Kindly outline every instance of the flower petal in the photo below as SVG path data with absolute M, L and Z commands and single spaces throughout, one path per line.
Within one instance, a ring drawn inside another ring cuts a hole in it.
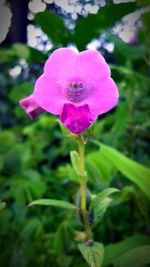
M 35 119 L 37 117 L 41 114 L 45 112 L 45 110 L 40 107 L 35 101 L 33 95 L 31 95 L 27 97 L 20 100 L 19 103 L 20 105 L 25 111 L 31 119 Z
M 88 105 L 77 107 L 72 104 L 68 103 L 69 104 L 64 104 L 63 110 L 60 119 L 61 121 L 72 133 L 77 134 L 81 133 L 82 132 L 92 124 L 92 122 L 97 118 L 91 115 L 93 114 L 90 113 Z
M 88 104 L 90 111 L 93 115 L 97 116 L 99 115 L 107 112 L 117 105 L 119 97 L 119 93 L 117 87 L 115 83 L 111 78 L 108 78 L 104 80 L 99 84 L 97 84 L 98 87 L 96 88 L 86 101 L 83 102 L 87 104 Z
M 69 48 L 61 48 L 54 51 L 46 62 L 45 64 L 44 71 L 44 72 L 48 77 L 58 81 L 68 81 L 70 78 L 75 76 L 76 67 L 76 63 L 77 59 L 79 53 Z
M 111 72 L 110 73 L 110 69 L 103 56 L 98 51 L 94 50 L 87 50 L 82 52 L 78 55 L 77 64 L 77 73 L 76 75 L 80 77 L 84 80 L 87 82 L 85 83 L 99 82 L 104 78 L 109 77 Z
M 36 82 L 33 94 L 35 100 L 38 104 L 40 106 L 47 111 L 53 114 L 57 115 L 61 113 L 63 107 L 64 101 L 63 95 L 59 86 L 59 85 L 55 79 L 53 80 L 51 76 L 47 77 L 44 73 L 43 76 L 42 74 Z

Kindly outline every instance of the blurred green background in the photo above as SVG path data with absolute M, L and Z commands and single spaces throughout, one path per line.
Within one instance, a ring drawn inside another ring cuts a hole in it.
M 83 267 L 87 266 L 76 247 L 73 229 L 83 230 L 75 215 L 65 210 L 46 207 L 30 207 L 26 206 L 33 200 L 41 198 L 54 198 L 74 202 L 78 188 L 75 172 L 70 163 L 70 151 L 77 147 L 69 137 L 65 135 L 58 122 L 56 117 L 49 114 L 44 114 L 34 121 L 30 120 L 18 104 L 19 100 L 33 91 L 34 82 L 42 72 L 44 63 L 52 51 L 60 47 L 68 46 L 81 51 L 85 49 L 97 49 L 102 53 L 112 70 L 112 76 L 118 86 L 120 94 L 119 105 L 109 113 L 100 117 L 93 127 L 90 140 L 86 147 L 86 163 L 89 181 L 89 190 L 94 194 L 110 186 L 118 188 L 122 191 L 115 196 L 113 201 L 101 221 L 94 230 L 96 241 L 103 242 L 105 246 L 104 266 L 124 267 L 129 266 L 150 266 L 150 250 L 142 250 L 145 246 L 150 245 L 150 179 L 149 160 L 150 122 L 149 118 L 150 60 L 150 27 L 149 0 L 142 1 L 119 3 L 122 1 L 70 1 L 8 1 L 6 8 L 1 0 L 1 29 L 0 62 L 0 145 L 0 206 L 0 266 L 5 267 Z M 11 16 L 8 6 L 13 11 Z M 8 33 L 10 18 L 11 25 Z

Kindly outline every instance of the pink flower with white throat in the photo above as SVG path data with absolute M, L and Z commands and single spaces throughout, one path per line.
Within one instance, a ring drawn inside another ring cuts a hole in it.
M 37 80 L 35 84 L 34 90 L 32 95 L 19 101 L 20 104 L 32 119 L 46 111 L 55 115 L 59 115 L 61 121 L 72 133 L 77 134 L 81 133 L 93 123 L 99 115 L 107 112 L 117 105 L 119 96 L 118 90 L 115 83 L 110 77 L 111 73 L 108 65 L 102 55 L 98 51 L 92 50 L 87 50 L 79 53 L 67 48 L 61 48 L 54 51 L 46 62 L 44 68 L 44 72 Z

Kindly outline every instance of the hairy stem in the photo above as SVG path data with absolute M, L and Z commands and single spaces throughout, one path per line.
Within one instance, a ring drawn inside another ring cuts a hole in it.
M 85 229 L 86 237 L 87 240 L 91 240 L 92 238 L 92 233 L 89 222 L 88 215 L 86 199 L 87 184 L 87 180 L 85 171 L 84 158 L 84 152 L 85 144 L 84 140 L 82 136 L 80 136 L 78 142 L 78 147 L 80 160 L 79 165 L 80 174 L 81 178 L 80 182 L 80 186 L 81 204 L 81 214 L 82 216 Z

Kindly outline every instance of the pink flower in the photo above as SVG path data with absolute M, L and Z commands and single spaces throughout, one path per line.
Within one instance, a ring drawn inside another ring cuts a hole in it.
M 116 85 L 110 76 L 111 74 L 110 69 L 104 58 L 98 51 L 92 50 L 87 50 L 79 53 L 67 48 L 61 48 L 54 51 L 46 62 L 44 68 L 44 73 L 36 80 L 34 91 L 32 95 L 23 99 L 19 102 L 31 118 L 35 118 L 40 114 L 45 111 L 56 115 L 60 115 L 61 122 L 73 133 L 78 134 L 82 132 L 91 125 L 98 115 L 108 112 L 111 109 L 117 104 L 119 96 Z

